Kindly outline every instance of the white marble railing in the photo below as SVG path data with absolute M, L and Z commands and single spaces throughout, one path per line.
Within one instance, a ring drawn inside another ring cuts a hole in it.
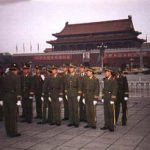
M 129 89 L 129 97 L 150 97 L 150 81 L 128 81 Z M 102 92 L 103 87 L 103 83 L 104 82 L 100 81 L 100 97 Z
M 150 89 L 150 81 L 129 81 L 128 84 L 129 84 L 129 88 L 132 89 Z

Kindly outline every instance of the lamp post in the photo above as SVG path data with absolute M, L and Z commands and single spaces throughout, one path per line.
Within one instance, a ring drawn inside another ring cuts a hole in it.
M 96 47 L 99 49 L 99 54 L 100 58 L 99 56 L 101 63 L 101 68 L 103 72 L 104 64 L 104 57 L 105 49 L 107 48 L 107 44 L 106 46 L 103 42 L 101 44 Z
M 130 68 L 132 72 L 133 66 L 134 59 L 132 58 L 130 58 Z
M 140 57 L 140 69 L 142 70 L 144 68 L 143 61 L 143 55 L 142 48 L 140 48 L 140 55 L 139 53 Z

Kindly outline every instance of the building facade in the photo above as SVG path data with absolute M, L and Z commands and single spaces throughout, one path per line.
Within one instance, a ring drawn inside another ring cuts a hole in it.
M 61 32 L 52 35 L 58 39 L 54 40 L 47 41 L 47 43 L 52 45 L 52 47 L 53 51 L 82 50 L 92 51 L 93 49 L 97 49 L 97 47 L 103 43 L 110 49 L 123 48 L 137 48 L 141 47 L 141 46 L 144 41 L 143 39 L 139 39 L 138 37 L 141 33 L 142 32 L 135 31 L 132 20 L 132 16 L 128 16 L 128 19 L 114 20 L 110 21 L 98 22 L 87 23 L 77 24 L 70 24 L 67 22 Z
M 19 53 L 12 55 L 12 61 L 21 65 L 25 62 L 28 62 L 34 65 L 36 64 L 47 65 L 53 65 L 51 64 L 61 65 L 64 63 L 69 63 L 71 62 L 77 65 L 83 63 L 87 64 L 91 66 L 101 66 L 100 56 L 103 55 L 104 59 L 104 66 L 125 67 L 125 66 L 140 67 L 144 66 L 150 68 L 150 43 L 143 43 L 146 41 L 137 37 L 142 33 L 135 30 L 134 27 L 131 15 L 126 19 L 97 22 L 86 23 L 78 24 L 70 24 L 67 22 L 61 32 L 53 34 L 56 38 L 56 40 L 50 40 L 46 43 L 51 44 L 52 48 L 45 49 L 44 53 L 31 53 L 25 54 L 27 53 L 19 54 Z M 101 45 L 105 45 L 106 47 L 101 48 Z M 105 49 L 104 53 L 101 52 Z

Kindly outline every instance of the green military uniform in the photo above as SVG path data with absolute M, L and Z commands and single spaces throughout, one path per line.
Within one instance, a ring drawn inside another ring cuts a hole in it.
M 65 90 L 68 100 L 69 108 L 69 122 L 71 122 L 67 125 L 70 126 L 75 125 L 73 126 L 78 127 L 79 125 L 80 116 L 79 115 L 80 111 L 79 113 L 79 101 L 77 100 L 77 96 L 80 95 L 81 97 L 81 84 L 79 80 L 79 76 L 75 73 L 73 74 L 69 74 L 66 79 Z M 71 63 L 69 67 L 76 67 L 72 65 Z
M 16 70 L 16 64 L 13 64 L 10 69 L 10 71 L 4 78 L 2 83 L 3 87 L 3 91 L 4 95 L 3 100 L 4 98 L 4 115 L 5 125 L 7 136 L 13 137 L 20 136 L 20 134 L 18 134 L 17 127 L 17 104 L 16 106 L 17 100 L 17 96 L 21 95 L 20 94 L 20 78 L 16 73 L 15 75 L 12 71 Z
M 1 73 L 0 75 L 0 100 L 3 104 L 3 98 L 2 85 L 2 81 L 3 77 Z M 3 119 L 3 105 L 0 105 L 0 121 L 4 120 Z
M 92 76 L 88 77 L 86 77 L 85 81 L 84 79 L 84 83 L 83 86 L 84 84 L 83 94 L 85 99 L 86 111 L 86 116 L 88 125 L 85 126 L 85 128 L 89 127 L 96 128 L 96 104 L 94 104 L 94 100 L 95 101 L 97 102 L 99 95 L 100 88 L 99 85 L 99 81 L 96 77 L 95 78 L 93 74 Z M 93 72 L 93 69 L 92 68 L 88 68 L 87 71 Z
M 52 76 L 49 81 L 49 91 L 51 100 L 52 110 L 52 126 L 53 124 L 60 125 L 61 123 L 61 102 L 59 100 L 60 96 L 62 99 L 63 93 L 63 86 L 61 77 L 57 74 L 56 76 Z
M 49 93 L 48 85 L 49 81 L 50 76 L 49 78 L 49 76 L 45 78 L 43 85 L 42 95 L 43 99 L 42 106 L 42 122 L 39 122 L 39 124 L 44 124 L 48 122 L 49 123 L 53 122 L 52 121 L 52 110 L 51 103 L 48 99 L 50 94 Z M 48 109 L 48 113 L 47 111 Z
M 68 99 L 67 101 L 65 94 L 66 96 L 65 91 L 65 89 L 66 79 L 68 75 L 68 73 L 63 73 L 62 77 L 63 85 L 63 97 L 64 111 L 64 120 L 68 120 L 69 118 L 69 112 Z
M 28 74 L 25 75 L 25 74 L 21 76 L 21 85 L 22 101 L 22 114 L 24 118 L 25 119 L 21 121 L 23 122 L 26 122 L 31 123 L 33 118 L 33 99 L 34 83 L 33 77 L 32 75 L 28 73 Z M 30 65 L 29 67 L 29 64 L 24 64 L 23 69 L 29 69 Z
M 120 74 L 119 74 L 117 78 L 118 86 L 118 87 L 117 99 L 115 105 L 116 110 L 115 108 L 116 114 L 115 113 L 116 118 L 116 122 L 118 121 L 120 110 L 120 104 L 122 107 L 122 125 L 126 125 L 127 121 L 127 101 L 129 96 L 128 93 L 129 92 L 128 88 L 128 84 L 126 76 L 124 76 Z
M 103 97 L 104 101 L 104 118 L 105 124 L 103 128 L 100 129 L 109 129 L 110 131 L 114 131 L 115 125 L 116 124 L 115 121 L 115 105 L 110 102 L 114 102 L 116 99 L 118 87 L 117 82 L 112 76 L 109 78 L 105 78 L 104 81 Z
M 79 103 L 80 109 L 80 121 L 86 121 L 86 105 L 84 104 L 82 100 L 83 100 L 83 94 L 81 94 L 81 98 Z M 82 73 L 79 74 L 79 78 L 81 85 L 81 91 L 85 90 L 84 89 L 84 79 L 85 81 L 87 77 L 86 77 L 85 73 L 80 74 Z
M 42 100 L 41 102 L 42 90 L 43 82 L 44 82 L 41 76 L 41 73 L 37 74 L 33 76 L 34 84 L 34 91 L 36 103 L 36 115 L 37 113 L 36 118 L 42 118 Z M 39 66 L 34 67 L 38 70 L 41 70 L 41 67 Z

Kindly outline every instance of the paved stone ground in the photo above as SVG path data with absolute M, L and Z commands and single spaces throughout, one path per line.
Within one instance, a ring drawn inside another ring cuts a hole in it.
M 38 125 L 35 123 L 39 120 L 34 120 L 33 124 L 22 123 L 18 123 L 19 132 L 23 135 L 21 137 L 11 138 L 7 137 L 5 133 L 4 124 L 3 122 L 0 122 L 0 150 L 58 150 L 114 150 L 150 150 L 150 98 L 130 98 L 128 105 L 128 126 L 121 126 L 121 122 L 119 121 L 115 132 L 103 131 L 99 128 L 103 126 L 103 105 L 101 104 L 97 105 L 97 129 L 86 129 L 82 127 L 86 124 L 82 122 L 81 123 L 79 128 L 67 127 L 68 121 L 63 121 L 61 126 L 57 127 L 58 126 L 51 126 L 47 124 L 45 125 Z

